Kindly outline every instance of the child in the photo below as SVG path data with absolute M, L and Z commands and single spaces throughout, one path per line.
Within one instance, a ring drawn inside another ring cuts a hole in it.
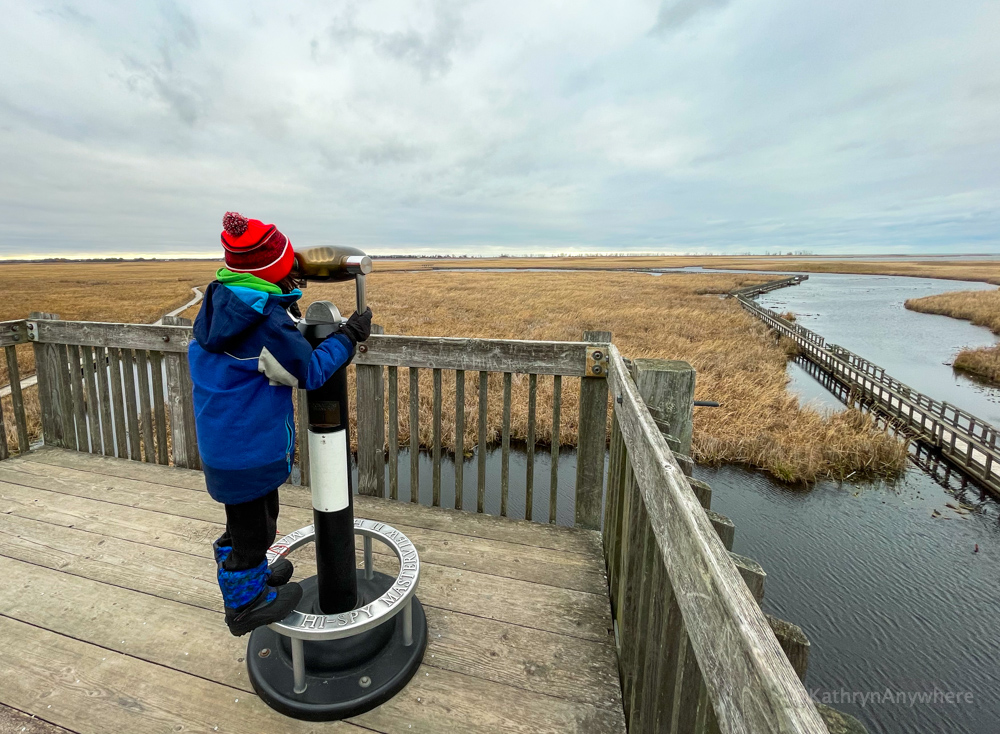
M 227 211 L 223 219 L 222 241 L 226 266 L 217 272 L 217 280 L 208 286 L 189 350 L 198 444 L 209 494 L 226 507 L 226 532 L 213 545 L 227 624 L 236 637 L 286 617 L 301 599 L 300 585 L 289 582 L 293 564 L 283 558 L 269 568 L 264 555 L 275 539 L 279 506 L 277 489 L 290 474 L 295 438 L 293 396 L 294 388 L 316 389 L 352 359 L 356 345 L 370 335 L 371 310 L 351 316 L 347 323 L 314 350 L 298 330 L 292 316 L 300 315 L 296 302 L 302 294 L 290 274 L 295 257 L 289 240 L 274 226 Z

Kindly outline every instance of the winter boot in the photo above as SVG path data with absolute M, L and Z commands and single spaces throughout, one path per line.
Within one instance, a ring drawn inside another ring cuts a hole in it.
M 269 586 L 275 587 L 287 584 L 293 574 L 293 564 L 287 558 L 280 558 L 268 567 L 268 577 L 267 582 Z M 232 551 L 232 542 L 228 534 L 224 534 L 212 544 L 216 562 L 220 567 Z
M 225 619 L 233 636 L 241 636 L 258 627 L 282 620 L 292 612 L 302 598 L 302 590 L 298 583 L 287 583 L 277 588 L 267 585 L 267 561 L 263 561 L 257 566 L 248 570 L 234 571 L 226 570 L 221 563 L 218 572 L 218 579 L 225 606 Z

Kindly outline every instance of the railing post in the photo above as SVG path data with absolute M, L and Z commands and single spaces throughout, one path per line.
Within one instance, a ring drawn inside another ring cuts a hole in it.
M 201 464 L 197 446 L 193 404 L 192 386 L 186 353 L 170 352 L 164 355 L 166 367 L 168 400 L 170 407 L 170 417 L 174 466 L 200 470 Z M 191 320 L 179 317 L 163 316 L 163 325 L 182 326 L 191 326 Z
M 384 477 L 385 471 L 384 446 L 385 423 L 383 366 L 358 364 L 356 368 L 356 380 L 357 404 L 356 409 L 358 445 L 357 453 L 358 463 L 358 494 L 379 497 L 384 496 Z M 385 330 L 380 326 L 373 324 L 371 334 L 382 334 Z
M 600 370 L 581 378 L 579 410 L 575 512 L 575 526 L 593 529 L 600 528 L 604 469 L 607 438 L 608 386 L 607 381 L 607 346 L 613 337 L 610 331 L 585 331 L 582 339 L 594 346 L 588 350 L 588 363 L 594 358 L 605 366 L 595 365 Z
M 633 364 L 633 376 L 640 395 L 661 427 L 678 441 L 679 453 L 689 456 L 691 452 L 693 421 L 693 408 L 696 374 L 692 366 L 684 361 L 658 359 L 634 359 Z
M 38 393 L 40 406 L 43 440 L 46 445 L 63 446 L 64 442 L 63 437 L 62 423 L 59 417 L 60 406 L 58 373 L 56 369 L 57 360 L 56 345 L 34 341 L 33 345 L 36 367 Z M 32 312 L 29 317 L 30 320 L 59 320 L 59 314 Z M 29 339 L 35 339 L 35 332 L 29 330 Z

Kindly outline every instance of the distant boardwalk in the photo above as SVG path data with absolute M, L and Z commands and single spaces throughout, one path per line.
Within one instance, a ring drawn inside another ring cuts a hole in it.
M 964 474 L 1000 498 L 1000 451 L 996 429 L 990 423 L 945 402 L 935 400 L 888 375 L 883 368 L 840 346 L 826 343 L 822 336 L 785 318 L 752 300 L 754 296 L 778 288 L 799 284 L 809 276 L 795 276 L 756 286 L 736 290 L 731 293 L 745 309 L 780 334 L 796 342 L 802 351 L 802 355 L 816 366 L 831 381 L 823 383 L 847 404 L 873 411 L 902 433 L 924 443 L 937 451 Z

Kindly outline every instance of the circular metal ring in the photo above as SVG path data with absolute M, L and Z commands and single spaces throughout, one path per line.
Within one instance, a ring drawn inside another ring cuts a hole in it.
M 291 638 L 314 640 L 340 639 L 356 635 L 384 623 L 406 608 L 415 593 L 419 579 L 420 563 L 415 546 L 404 534 L 387 524 L 355 517 L 354 524 L 355 534 L 379 540 L 392 549 L 400 563 L 400 571 L 395 581 L 385 593 L 367 605 L 351 611 L 333 615 L 317 615 L 294 611 L 284 619 L 268 626 L 276 632 Z M 267 552 L 268 565 L 313 540 L 315 536 L 314 527 L 310 525 L 295 531 L 277 541 Z

